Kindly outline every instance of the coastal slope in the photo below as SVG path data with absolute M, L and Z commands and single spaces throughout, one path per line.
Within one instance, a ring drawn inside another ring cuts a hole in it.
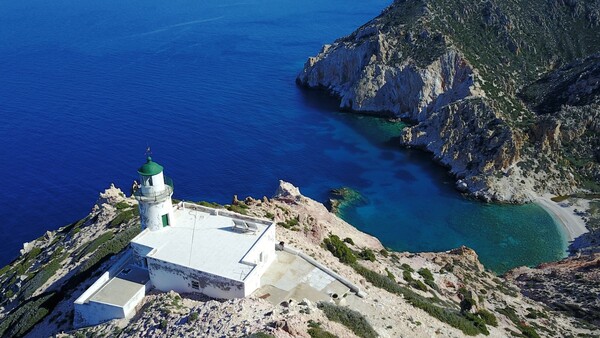
M 310 57 L 296 79 L 300 85 L 324 90 L 338 97 L 341 109 L 378 115 L 402 117 L 415 123 L 403 131 L 401 145 L 427 149 L 457 177 L 457 187 L 481 199 L 511 202 L 528 202 L 545 193 L 564 195 L 585 188 L 594 190 L 599 188 L 598 164 L 600 160 L 597 144 L 598 128 L 595 117 L 598 111 L 598 56 L 593 56 L 600 51 L 600 36 L 595 32 L 600 23 L 600 1 L 486 1 L 396 0 L 378 16 L 349 35 L 323 47 L 315 57 Z M 583 151 L 576 150 L 577 134 L 594 142 Z M 568 87 L 568 96 L 555 94 Z
M 336 302 L 314 303 L 299 299 L 272 304 L 257 294 L 244 299 L 220 300 L 193 295 L 153 292 L 146 297 L 137 315 L 130 320 L 116 320 L 96 326 L 73 331 L 72 317 L 73 302 L 98 275 L 127 250 L 128 238 L 139 231 L 139 217 L 135 214 L 136 202 L 113 187 L 104 192 L 88 216 L 81 220 L 26 244 L 21 256 L 2 270 L 0 277 L 3 298 L 0 313 L 0 335 L 36 337 L 57 334 L 61 336 L 101 335 L 134 337 L 185 336 L 207 337 L 264 335 L 279 337 L 308 337 L 326 332 L 342 337 L 360 336 L 365 337 L 431 336 L 460 337 L 467 335 L 486 334 L 492 337 L 511 335 L 567 336 L 600 334 L 598 329 L 578 320 L 548 309 L 538 302 L 524 297 L 513 283 L 488 271 L 482 266 L 473 250 L 463 247 L 446 252 L 426 253 L 393 252 L 384 248 L 378 239 L 361 232 L 332 213 L 322 204 L 303 196 L 297 188 L 286 182 L 281 182 L 274 197 L 234 199 L 230 205 L 221 206 L 214 203 L 198 203 L 245 214 L 274 219 L 277 225 L 277 240 L 285 242 L 285 246 L 298 249 L 360 287 L 363 298 L 351 293 Z M 339 319 L 351 315 L 352 321 Z

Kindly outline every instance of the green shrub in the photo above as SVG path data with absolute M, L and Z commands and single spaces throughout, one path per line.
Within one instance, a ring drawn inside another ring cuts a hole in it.
M 61 266 L 61 262 L 66 258 L 66 255 L 57 257 L 52 260 L 36 272 L 35 275 L 24 284 L 21 289 L 20 299 L 25 299 L 31 296 L 38 289 L 49 279 L 56 273 Z
M 189 321 L 191 322 L 195 322 L 199 317 L 199 313 L 195 312 L 194 312 L 189 315 Z
M 355 244 L 353 240 L 351 238 L 347 237 L 342 240 L 346 243 L 351 244 L 349 245 L 353 245 Z
M 492 326 L 497 327 L 498 325 L 497 319 L 494 314 L 484 309 L 482 309 L 477 312 L 477 315 L 482 318 L 487 325 L 491 325 Z
M 127 210 L 126 210 L 119 213 L 110 223 L 110 227 L 117 227 L 124 223 L 128 222 L 134 218 L 134 217 L 139 215 L 139 210 L 136 208 L 132 208 Z
M 416 289 L 423 291 L 427 291 L 428 289 L 427 287 L 422 281 L 418 280 L 413 280 L 410 284 L 410 286 Z
M 368 260 L 374 262 L 376 259 L 374 252 L 372 250 L 368 248 L 364 248 L 357 256 L 364 260 Z
M 411 273 L 409 271 L 405 270 L 403 272 L 403 279 L 407 282 L 411 282 L 415 279 L 413 279 Z
M 166 319 L 162 319 L 161 321 L 160 319 L 159 327 L 164 330 L 166 329 L 168 325 L 168 321 Z
M 248 206 L 242 202 L 238 202 L 238 204 L 232 205 L 227 205 L 225 208 L 230 211 L 241 214 L 246 215 L 249 213 L 247 212 Z
M 373 338 L 378 337 L 376 332 L 368 322 L 364 316 L 358 312 L 345 307 L 335 305 L 330 303 L 320 302 L 317 307 L 323 311 L 329 320 L 340 323 L 348 328 L 357 336 L 363 338 Z
M 276 338 L 273 335 L 262 332 L 258 332 L 246 336 L 243 338 Z
M 479 331 L 485 335 L 489 335 L 489 332 L 486 326 L 486 325 L 485 321 L 481 318 L 471 313 L 467 313 L 463 316 L 467 319 L 470 320 L 473 324 Z
M 389 256 L 389 252 L 385 249 L 381 249 L 379 252 L 382 256 L 387 258 Z
M 471 310 L 474 305 L 476 305 L 475 301 L 471 298 L 463 298 L 460 303 L 460 308 L 462 313 L 467 313 Z
M 196 204 L 207 207 L 212 208 L 223 208 L 223 206 L 215 202 L 199 201 L 200 202 L 196 202 Z
M 385 267 L 386 274 L 387 272 L 387 277 L 392 280 L 395 281 L 395 276 L 386 268 Z
M 112 231 L 108 231 L 95 239 L 91 242 L 76 253 L 76 258 L 75 258 L 77 261 L 88 254 L 95 251 L 100 246 L 108 241 L 114 236 L 114 232 Z
M 404 262 L 401 266 L 402 269 L 409 272 L 414 272 L 414 269 L 409 265 L 405 263 Z
M 122 201 L 118 203 L 115 206 L 116 209 L 119 210 L 127 209 L 127 208 L 131 207 L 126 201 Z
M 311 338 L 337 338 L 337 336 L 319 327 L 310 327 L 307 331 Z
M 335 235 L 330 235 L 329 238 L 324 238 L 324 244 L 327 250 L 328 250 L 343 263 L 355 263 L 357 259 L 352 250 L 347 247 L 343 241 L 341 241 L 339 237 Z
M 28 300 L 22 303 L 18 307 L 5 317 L 4 317 L 0 323 L 0 337 L 9 337 L 22 336 L 49 313 L 49 303 L 55 294 L 51 293 L 39 296 L 34 299 Z
M 290 218 L 292 219 L 288 219 L 283 222 L 278 222 L 277 224 L 287 229 L 290 229 L 298 225 L 299 223 L 299 222 L 298 218 Z
M 425 268 L 422 268 L 418 270 L 418 274 L 422 276 L 424 279 L 425 280 L 429 280 L 433 281 L 434 279 L 433 275 L 429 269 Z
M 272 220 L 276 217 L 275 216 L 274 214 L 269 212 L 265 212 L 265 218 L 267 218 Z

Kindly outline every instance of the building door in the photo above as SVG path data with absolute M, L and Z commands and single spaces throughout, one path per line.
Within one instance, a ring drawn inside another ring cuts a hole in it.
M 163 227 L 165 227 L 169 225 L 169 219 L 168 214 L 164 214 L 163 216 L 162 214 L 162 223 Z

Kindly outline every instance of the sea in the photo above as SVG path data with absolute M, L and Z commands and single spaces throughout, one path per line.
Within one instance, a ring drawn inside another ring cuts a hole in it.
M 380 13 L 391 2 L 387 0 L 241 0 L 5 0 L 0 3 L 0 177 L 4 178 L 0 194 L 0 266 L 15 260 L 23 243 L 86 216 L 102 191 L 113 183 L 128 194 L 149 146 L 154 159 L 175 182 L 174 198 L 193 201 L 203 200 L 229 204 L 233 195 L 260 197 L 273 195 L 280 179 L 293 183 L 307 196 L 325 203 L 332 188 L 349 187 L 361 193 L 366 202 L 343 209 L 343 218 L 360 229 L 379 238 L 385 246 L 394 250 L 415 252 L 448 250 L 463 245 L 474 248 L 487 268 L 498 273 L 519 265 L 532 265 L 564 257 L 566 249 L 565 233 L 546 211 L 535 205 L 514 206 L 486 204 L 468 199 L 454 189 L 454 179 L 425 152 L 400 148 L 397 139 L 403 124 L 339 111 L 337 100 L 323 93 L 299 88 L 294 81 L 309 56 L 316 55 L 323 45 L 349 33 Z

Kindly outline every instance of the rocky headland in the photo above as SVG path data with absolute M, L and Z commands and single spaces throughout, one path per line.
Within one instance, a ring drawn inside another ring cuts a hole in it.
M 301 195 L 300 190 L 287 182 L 281 182 L 274 197 L 234 199 L 230 205 L 202 202 L 198 203 L 245 214 L 274 219 L 277 225 L 277 240 L 302 251 L 358 286 L 365 292 L 362 298 L 350 293 L 338 302 L 314 303 L 304 300 L 292 300 L 274 305 L 256 295 L 244 299 L 228 300 L 211 299 L 195 295 L 152 292 L 146 297 L 136 316 L 129 320 L 115 320 L 96 326 L 75 330 L 73 326 L 73 302 L 103 271 L 128 250 L 128 242 L 140 229 L 136 201 L 113 187 L 103 192 L 90 214 L 83 219 L 25 244 L 21 256 L 1 270 L 0 336 L 75 336 L 152 337 L 175 336 L 220 337 L 271 337 L 377 337 L 459 337 L 482 334 L 497 337 L 520 335 L 531 337 L 593 336 L 600 334 L 600 329 L 587 322 L 596 320 L 588 316 L 573 317 L 558 306 L 544 304 L 545 300 L 528 290 L 524 277 L 504 278 L 495 275 L 482 266 L 473 250 L 463 247 L 441 253 L 422 253 L 394 252 L 383 247 L 376 238 L 361 232 L 332 213 L 322 204 Z M 597 289 L 588 289 L 580 298 L 565 300 L 565 307 L 593 310 L 598 297 Z M 591 276 L 579 278 L 583 281 L 594 281 Z M 593 270 L 589 264 L 580 269 Z M 558 297 L 554 302 L 562 304 Z
M 457 177 L 457 188 L 483 200 L 519 203 L 533 201 L 542 194 L 566 195 L 583 190 L 599 191 L 600 140 L 598 126 L 600 91 L 600 35 L 596 32 L 600 26 L 600 1 L 569 0 L 501 1 L 488 0 L 484 1 L 396 0 L 378 16 L 349 35 L 323 47 L 317 55 L 309 58 L 296 80 L 300 85 L 324 90 L 338 97 L 342 109 L 371 114 L 400 117 L 412 122 L 412 126 L 405 128 L 401 138 L 401 145 L 422 148 L 430 152 Z

